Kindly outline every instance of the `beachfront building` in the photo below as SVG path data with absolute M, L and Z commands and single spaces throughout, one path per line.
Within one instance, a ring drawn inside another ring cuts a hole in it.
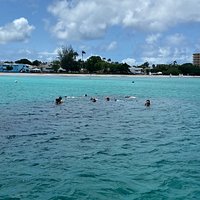
M 143 72 L 143 68 L 135 67 L 131 67 L 128 69 L 132 72 L 131 73 L 136 75 L 139 74 L 137 75 L 141 74 L 145 74 Z
M 30 65 L 26 64 L 9 63 L 8 63 L 0 63 L 0 72 L 16 72 L 14 73 L 22 72 L 20 73 L 26 72 L 30 72 Z
M 39 72 L 46 73 L 50 73 L 54 72 L 53 67 L 52 69 L 51 63 L 42 63 L 38 66 L 33 66 L 33 71 L 32 69 L 31 72 Z M 40 69 L 40 71 L 38 70 L 34 70 L 35 69 Z
M 30 71 L 32 73 L 41 73 L 42 72 L 40 68 L 34 67 L 35 68 L 31 68 Z
M 198 66 L 200 66 L 200 53 L 194 53 L 193 56 L 193 65 Z

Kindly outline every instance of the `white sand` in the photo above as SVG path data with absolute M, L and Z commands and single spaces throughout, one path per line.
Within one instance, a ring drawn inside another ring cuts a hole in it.
M 92 77 L 90 76 L 97 77 L 134 77 L 147 78 L 145 77 L 152 78 L 159 78 L 164 77 L 162 78 L 167 78 L 172 77 L 170 78 L 177 77 L 183 78 L 193 77 L 200 78 L 200 76 L 179 76 L 171 75 L 173 76 L 167 75 L 124 75 L 108 74 L 72 74 L 52 73 L 8 73 L 0 72 L 0 76 L 61 76 L 78 77 Z

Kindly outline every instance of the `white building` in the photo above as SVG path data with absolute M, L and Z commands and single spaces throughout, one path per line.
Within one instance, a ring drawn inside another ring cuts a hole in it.
M 142 70 L 144 69 L 142 68 L 135 67 L 131 67 L 128 69 L 132 72 L 130 73 L 137 74 L 144 74 Z
M 26 64 L 9 63 L 8 63 L 0 63 L 0 72 L 22 72 L 20 73 L 25 72 L 30 72 L 30 65 Z

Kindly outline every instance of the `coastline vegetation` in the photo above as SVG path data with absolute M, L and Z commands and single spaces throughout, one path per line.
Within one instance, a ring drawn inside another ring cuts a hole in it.
M 79 55 L 71 46 L 65 46 L 58 50 L 58 54 L 57 59 L 52 61 L 49 66 L 52 73 L 64 73 L 87 74 L 93 74 L 91 73 L 100 74 L 133 74 L 130 70 L 131 66 L 126 63 L 113 62 L 109 57 L 109 59 L 103 58 L 100 56 L 92 56 L 87 59 L 84 62 L 83 55 L 87 53 L 84 51 L 81 52 L 83 58 L 76 60 Z M 141 69 L 141 73 L 146 75 L 151 74 L 173 75 L 193 75 L 200 76 L 200 67 L 196 66 L 191 63 L 186 63 L 179 65 L 175 60 L 170 64 L 160 64 L 154 65 L 154 64 L 150 67 L 148 62 L 143 63 L 142 65 L 136 66 L 132 66 L 132 67 Z M 41 61 L 35 60 L 32 62 L 27 59 L 21 59 L 14 62 L 17 63 L 26 64 L 39 67 L 44 63 Z M 8 61 L 5 63 L 13 63 Z M 13 69 L 8 69 L 11 70 Z

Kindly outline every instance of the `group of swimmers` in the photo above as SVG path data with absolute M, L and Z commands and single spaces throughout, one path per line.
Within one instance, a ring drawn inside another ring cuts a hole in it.
M 93 102 L 96 102 L 97 100 L 97 99 L 92 97 L 89 99 Z M 110 97 L 106 97 L 106 99 L 105 97 L 106 101 L 110 101 Z M 116 101 L 118 99 L 113 99 Z
M 57 105 L 63 103 L 62 97 L 60 95 L 59 97 L 55 99 L 55 102 Z M 146 107 L 150 107 L 151 103 L 149 99 L 147 101 L 146 99 L 145 105 Z M 95 102 L 97 101 L 97 99 L 92 97 L 91 96 L 90 101 Z M 106 101 L 110 101 L 110 97 L 106 97 L 106 99 L 105 97 Z M 125 98 L 129 98 L 132 96 L 125 96 Z M 83 95 L 86 97 L 87 97 L 87 94 Z M 117 99 L 114 99 L 114 101 L 117 101 Z

